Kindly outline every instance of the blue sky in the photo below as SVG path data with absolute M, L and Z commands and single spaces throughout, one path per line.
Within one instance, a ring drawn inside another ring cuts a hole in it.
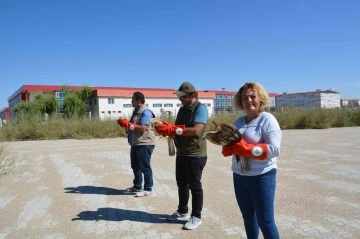
M 45 1 L 31 0 L 1 0 L 0 8 L 0 108 L 7 106 L 7 98 L 16 90 L 24 84 L 74 85 L 178 88 L 183 81 L 190 81 L 200 90 L 238 90 L 246 81 L 256 81 L 262 83 L 268 91 L 274 93 L 311 91 L 317 89 L 331 89 L 339 91 L 342 98 L 360 98 L 360 0 L 311 0 L 301 1 L 238 0 L 221 1 L 205 0 L 182 1 L 162 0 L 107 0 L 103 1 L 81 0 Z

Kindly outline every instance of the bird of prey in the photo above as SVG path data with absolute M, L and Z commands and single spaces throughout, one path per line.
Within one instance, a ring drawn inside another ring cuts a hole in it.
M 160 136 L 160 138 L 165 138 L 163 139 L 167 140 L 168 146 L 168 150 L 169 156 L 174 156 L 176 153 L 174 139 L 172 136 Z M 161 124 L 166 124 L 166 122 L 158 118 L 154 118 L 150 120 L 150 124 L 151 123 L 153 127 L 155 127 Z
M 238 129 L 233 125 L 229 123 L 224 122 L 216 121 L 213 120 L 212 122 L 215 126 L 215 130 L 213 131 L 209 131 L 204 134 L 203 139 L 206 139 L 212 143 L 217 145 L 224 146 L 230 145 L 242 139 L 242 136 Z M 246 172 L 251 170 L 251 167 L 249 162 L 248 159 L 244 158 L 245 157 L 239 155 L 235 155 L 238 163 L 240 162 L 240 164 L 242 171 Z

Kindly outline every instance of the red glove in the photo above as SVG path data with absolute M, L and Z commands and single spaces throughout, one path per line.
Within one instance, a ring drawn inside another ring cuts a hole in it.
M 184 135 L 185 135 L 186 130 L 186 126 L 184 125 L 176 125 L 168 123 L 163 123 L 165 124 L 161 124 L 155 127 L 155 130 L 160 134 L 166 136 Z
M 268 150 L 267 144 L 261 143 L 263 144 L 251 144 L 247 143 L 244 139 L 241 139 L 241 140 L 231 145 L 225 146 L 224 146 L 222 150 L 222 154 L 226 157 L 231 155 L 234 154 L 248 158 L 252 158 L 256 159 L 263 160 L 267 158 Z
M 223 156 L 225 157 L 232 156 L 233 154 L 232 150 L 230 145 L 226 146 L 223 146 L 222 151 Z
M 120 126 L 127 129 L 134 130 L 134 129 L 136 125 L 137 124 L 131 123 L 127 120 L 125 119 L 119 118 L 117 121 Z

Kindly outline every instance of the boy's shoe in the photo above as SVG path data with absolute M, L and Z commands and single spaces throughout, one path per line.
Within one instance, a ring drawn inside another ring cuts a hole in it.
M 194 229 L 202 223 L 201 219 L 194 216 L 191 216 L 191 217 L 188 222 L 184 225 L 184 228 L 190 230 Z
M 151 195 L 152 192 L 150 191 L 142 191 L 140 192 L 139 192 L 134 196 L 139 197 L 144 197 L 150 195 Z
M 167 220 L 172 221 L 177 221 L 188 220 L 190 217 L 191 216 L 187 213 L 183 214 L 178 212 L 177 210 L 176 212 L 168 217 L 167 216 Z
M 133 187 L 135 186 L 128 188 L 127 187 L 126 192 L 142 192 L 142 190 L 141 189 L 137 189 Z

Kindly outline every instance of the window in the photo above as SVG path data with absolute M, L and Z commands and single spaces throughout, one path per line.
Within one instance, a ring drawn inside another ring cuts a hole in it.
M 180 105 L 178 102 L 177 107 L 181 107 L 182 106 L 181 102 Z
M 206 107 L 211 107 L 211 104 L 208 103 L 204 105 L 208 106 Z
M 145 103 L 146 107 L 150 107 L 148 106 L 150 105 L 146 104 Z
M 162 104 L 158 103 L 157 104 L 153 104 L 154 109 L 155 108 L 158 107 L 162 107 Z
M 64 112 L 64 106 L 65 92 L 56 92 L 56 94 L 55 95 L 58 103 L 57 114 L 62 115 Z
M 173 104 L 164 104 L 164 107 L 173 107 Z
M 111 112 L 114 114 L 117 112 L 115 111 Z
M 105 112 L 106 111 L 102 111 L 100 112 L 104 114 Z
M 111 111 L 108 111 L 108 114 L 111 114 Z
M 108 104 L 114 104 L 114 98 L 108 98 Z
M 118 111 L 118 113 L 121 113 L 121 111 Z
M 131 108 L 132 106 L 132 104 L 123 104 L 123 108 Z
M 95 97 L 94 101 L 94 105 L 97 105 L 97 99 Z

